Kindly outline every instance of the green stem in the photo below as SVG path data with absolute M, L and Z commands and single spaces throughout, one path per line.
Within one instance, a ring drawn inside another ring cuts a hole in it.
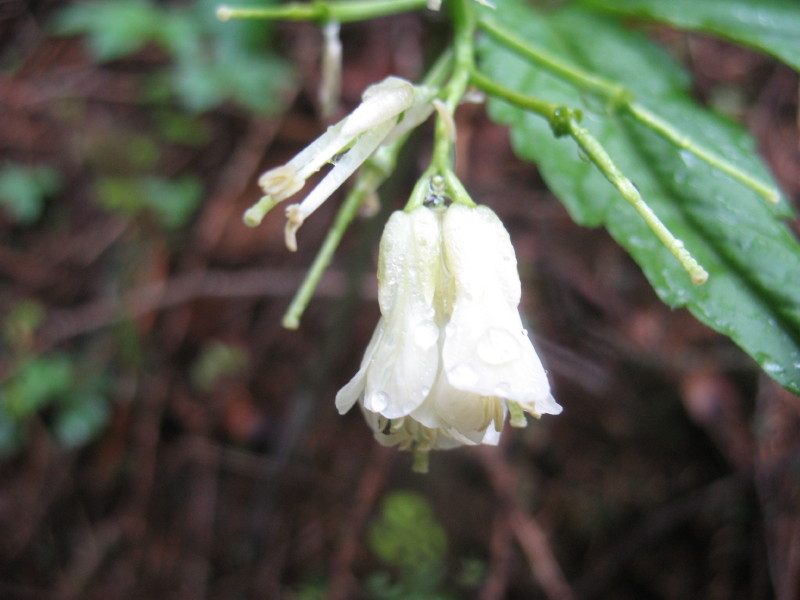
M 487 78 L 479 73 L 473 73 L 472 80 L 475 85 L 512 104 L 540 115 L 547 119 L 557 136 L 570 135 L 605 177 L 636 210 L 659 239 L 677 259 L 690 276 L 693 283 L 702 284 L 707 280 L 708 274 L 697 262 L 686 249 L 682 241 L 675 237 L 646 203 L 634 185 L 618 168 L 599 141 L 587 130 L 579 126 L 577 110 L 528 96 L 507 88 Z
M 282 5 L 259 8 L 243 7 L 233 7 L 225 5 L 220 5 L 217 10 L 217 18 L 222 21 L 227 21 L 231 19 L 258 19 L 325 22 L 332 21 L 343 23 L 362 21 L 426 8 L 426 0 L 357 0 L 330 2 L 316 0 L 309 3 L 290 3 Z
M 383 147 L 362 166 L 362 173 L 355 185 L 347 195 L 339 211 L 301 285 L 293 298 L 282 319 L 282 326 L 288 329 L 298 329 L 301 318 L 334 254 L 345 232 L 367 197 L 372 194 L 394 168 L 398 153 L 405 139 L 401 139 L 389 146 Z
M 470 81 L 474 85 L 487 93 L 507 101 L 512 104 L 535 113 L 547 119 L 555 135 L 559 137 L 570 134 L 570 120 L 581 120 L 581 115 L 580 111 L 570 109 L 562 105 L 520 93 L 499 84 L 475 70 L 471 75 Z
M 759 180 L 722 157 L 699 144 L 656 115 L 635 102 L 633 92 L 614 82 L 595 75 L 563 60 L 543 49 L 539 48 L 502 26 L 493 17 L 483 17 L 478 25 L 482 30 L 496 40 L 521 56 L 542 67 L 581 90 L 594 94 L 604 99 L 613 106 L 624 109 L 642 124 L 648 127 L 674 145 L 690 152 L 711 166 L 725 173 L 760 195 L 773 204 L 778 202 L 780 194 L 774 187 Z
M 680 263 L 689 275 L 694 284 L 699 285 L 705 282 L 708 278 L 708 274 L 689 252 L 682 241 L 676 238 L 642 198 L 638 190 L 633 184 L 619 169 L 597 139 L 592 136 L 588 131 L 571 121 L 570 133 L 581 148 L 608 180 L 635 209 L 659 239 Z
M 754 190 L 772 204 L 776 204 L 779 200 L 779 194 L 776 189 L 758 180 L 742 170 L 704 148 L 694 143 L 689 137 L 682 134 L 669 123 L 647 109 L 636 103 L 631 102 L 625 107 L 632 116 L 678 147 L 689 151 L 708 164 L 727 174 L 744 185 Z
M 578 88 L 595 94 L 615 103 L 623 103 L 632 97 L 632 93 L 625 88 L 613 82 L 597 76 L 574 65 L 562 60 L 557 56 L 532 44 L 501 25 L 493 17 L 483 17 L 479 24 L 480 28 L 494 39 L 523 57 L 564 79 Z
M 434 132 L 434 144 L 431 164 L 444 176 L 444 171 L 452 168 L 453 160 L 452 152 L 454 139 L 452 117 L 468 86 L 471 73 L 474 69 L 474 41 L 476 26 L 476 20 L 471 0 L 451 0 L 449 5 L 454 27 L 454 43 L 455 61 L 452 75 L 443 90 L 442 108 L 450 115 L 438 114 Z

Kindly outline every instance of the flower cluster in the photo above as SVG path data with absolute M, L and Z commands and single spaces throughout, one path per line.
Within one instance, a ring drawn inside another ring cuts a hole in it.
M 337 393 L 336 406 L 343 415 L 358 401 L 379 443 L 418 451 L 474 444 L 497 444 L 507 411 L 536 415 L 561 413 L 561 407 L 553 400 L 545 371 L 521 322 L 518 310 L 521 288 L 513 247 L 502 223 L 488 207 L 453 204 L 446 208 L 419 207 L 409 212 L 395 212 L 388 221 L 381 241 L 378 267 L 380 320 L 356 376 Z
M 349 115 L 329 128 L 325 133 L 285 164 L 265 172 L 258 180 L 265 197 L 245 214 L 245 222 L 250 225 L 257 225 L 265 213 L 276 204 L 300 191 L 304 186 L 308 178 L 330 162 L 335 163 L 333 168 L 301 203 L 287 207 L 286 244 L 290 250 L 296 250 L 296 232 L 308 216 L 314 211 L 355 172 L 358 167 L 373 154 L 380 145 L 390 143 L 425 120 L 433 111 L 432 101 L 435 91 L 424 86 L 416 86 L 399 77 L 388 77 L 382 81 L 369 87 L 363 94 L 361 104 Z

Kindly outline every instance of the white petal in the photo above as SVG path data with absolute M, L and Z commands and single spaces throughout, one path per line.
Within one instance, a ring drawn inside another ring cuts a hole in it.
M 366 383 L 366 374 L 368 369 L 372 362 L 376 349 L 382 338 L 384 327 L 384 320 L 381 318 L 368 345 L 361 363 L 359 370 L 351 380 L 342 388 L 337 392 L 335 402 L 337 408 L 340 414 L 346 413 L 356 402 L 363 394 Z
M 381 243 L 379 263 L 379 298 L 384 324 L 384 332 L 377 346 L 366 376 L 364 407 L 387 418 L 394 419 L 407 415 L 423 402 L 431 390 L 439 364 L 439 329 L 436 323 L 433 302 L 434 292 L 441 267 L 440 260 L 441 235 L 438 220 L 428 208 L 421 208 L 409 213 L 395 212 L 388 222 Z
M 454 204 L 446 210 L 443 220 L 443 235 L 446 262 L 456 281 L 459 295 L 477 297 L 481 295 L 490 281 L 498 290 L 507 304 L 514 307 L 518 306 L 521 296 L 521 286 L 514 250 L 508 233 L 497 216 L 486 206 L 470 207 Z
M 446 212 L 443 225 L 446 264 L 455 280 L 455 300 L 451 317 L 446 329 L 442 354 L 444 370 L 451 385 L 458 389 L 484 396 L 502 398 L 518 402 L 526 409 L 537 414 L 552 413 L 561 409 L 550 396 L 550 387 L 543 367 L 522 325 L 517 307 L 521 288 L 514 255 L 508 234 L 496 216 L 487 207 L 469 208 L 453 204 Z
M 392 128 L 392 123 L 383 123 L 360 136 L 347 153 L 336 163 L 332 169 L 298 206 L 303 219 L 307 217 L 312 213 L 356 171 L 361 165 L 378 147 Z
M 363 101 L 345 120 L 342 127 L 342 135 L 354 137 L 378 125 L 391 120 L 393 125 L 396 117 L 413 105 L 415 94 L 415 88 L 409 81 L 396 77 L 388 77 L 382 81 L 367 88 L 362 96 Z

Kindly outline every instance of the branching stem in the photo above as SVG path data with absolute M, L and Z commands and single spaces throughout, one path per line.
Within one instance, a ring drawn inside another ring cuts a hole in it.
M 711 166 L 725 173 L 751 189 L 773 204 L 777 203 L 780 197 L 779 192 L 772 186 L 759 180 L 716 153 L 703 146 L 658 116 L 634 101 L 634 94 L 626 88 L 612 81 L 595 75 L 578 67 L 543 49 L 537 47 L 500 24 L 492 17 L 483 17 L 478 24 L 481 29 L 497 41 L 526 59 L 538 65 L 581 90 L 591 93 L 604 99 L 614 108 L 625 110 L 635 119 L 655 132 L 674 145 L 690 152 Z
M 682 241 L 676 238 L 642 198 L 637 188 L 620 170 L 602 145 L 589 131 L 578 124 L 581 115 L 573 109 L 528 96 L 507 88 L 476 72 L 472 74 L 471 81 L 478 87 L 512 104 L 540 115 L 547 119 L 556 136 L 570 135 L 587 156 L 606 178 L 635 209 L 658 238 L 671 252 L 690 276 L 692 282 L 699 285 L 707 280 L 708 274 L 689 252 Z
M 426 8 L 426 0 L 357 0 L 330 2 L 316 0 L 309 3 L 292 2 L 282 5 L 259 8 L 222 5 L 218 7 L 216 15 L 219 20 L 226 21 L 233 19 L 255 19 L 326 22 L 333 21 L 341 23 L 362 21 Z

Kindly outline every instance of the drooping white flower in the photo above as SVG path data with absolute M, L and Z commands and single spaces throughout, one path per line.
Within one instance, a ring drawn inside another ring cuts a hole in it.
M 536 416 L 561 413 L 561 407 L 553 400 L 546 374 L 522 324 L 518 310 L 521 288 L 514 252 L 507 232 L 491 209 L 481 206 L 473 208 L 455 204 L 445 209 L 419 208 L 409 213 L 394 213 L 387 224 L 381 243 L 378 274 L 381 318 L 357 374 L 336 396 L 336 406 L 343 414 L 358 401 L 379 443 L 424 451 L 467 444 L 497 444 L 510 403 Z
M 436 91 L 424 86 L 415 86 L 399 77 L 389 77 L 369 87 L 363 94 L 361 104 L 348 116 L 328 128 L 326 132 L 284 165 L 268 170 L 258 180 L 270 207 L 300 191 L 308 178 L 330 162 L 334 163 L 333 168 L 305 198 L 301 203 L 289 206 L 286 211 L 288 221 L 286 231 L 287 246 L 292 250 L 296 249 L 296 233 L 303 221 L 351 176 L 360 165 L 372 155 L 381 144 L 389 143 L 425 120 L 433 110 L 431 101 Z M 245 216 L 245 221 L 256 225 L 265 211 L 258 211 L 256 204 Z

